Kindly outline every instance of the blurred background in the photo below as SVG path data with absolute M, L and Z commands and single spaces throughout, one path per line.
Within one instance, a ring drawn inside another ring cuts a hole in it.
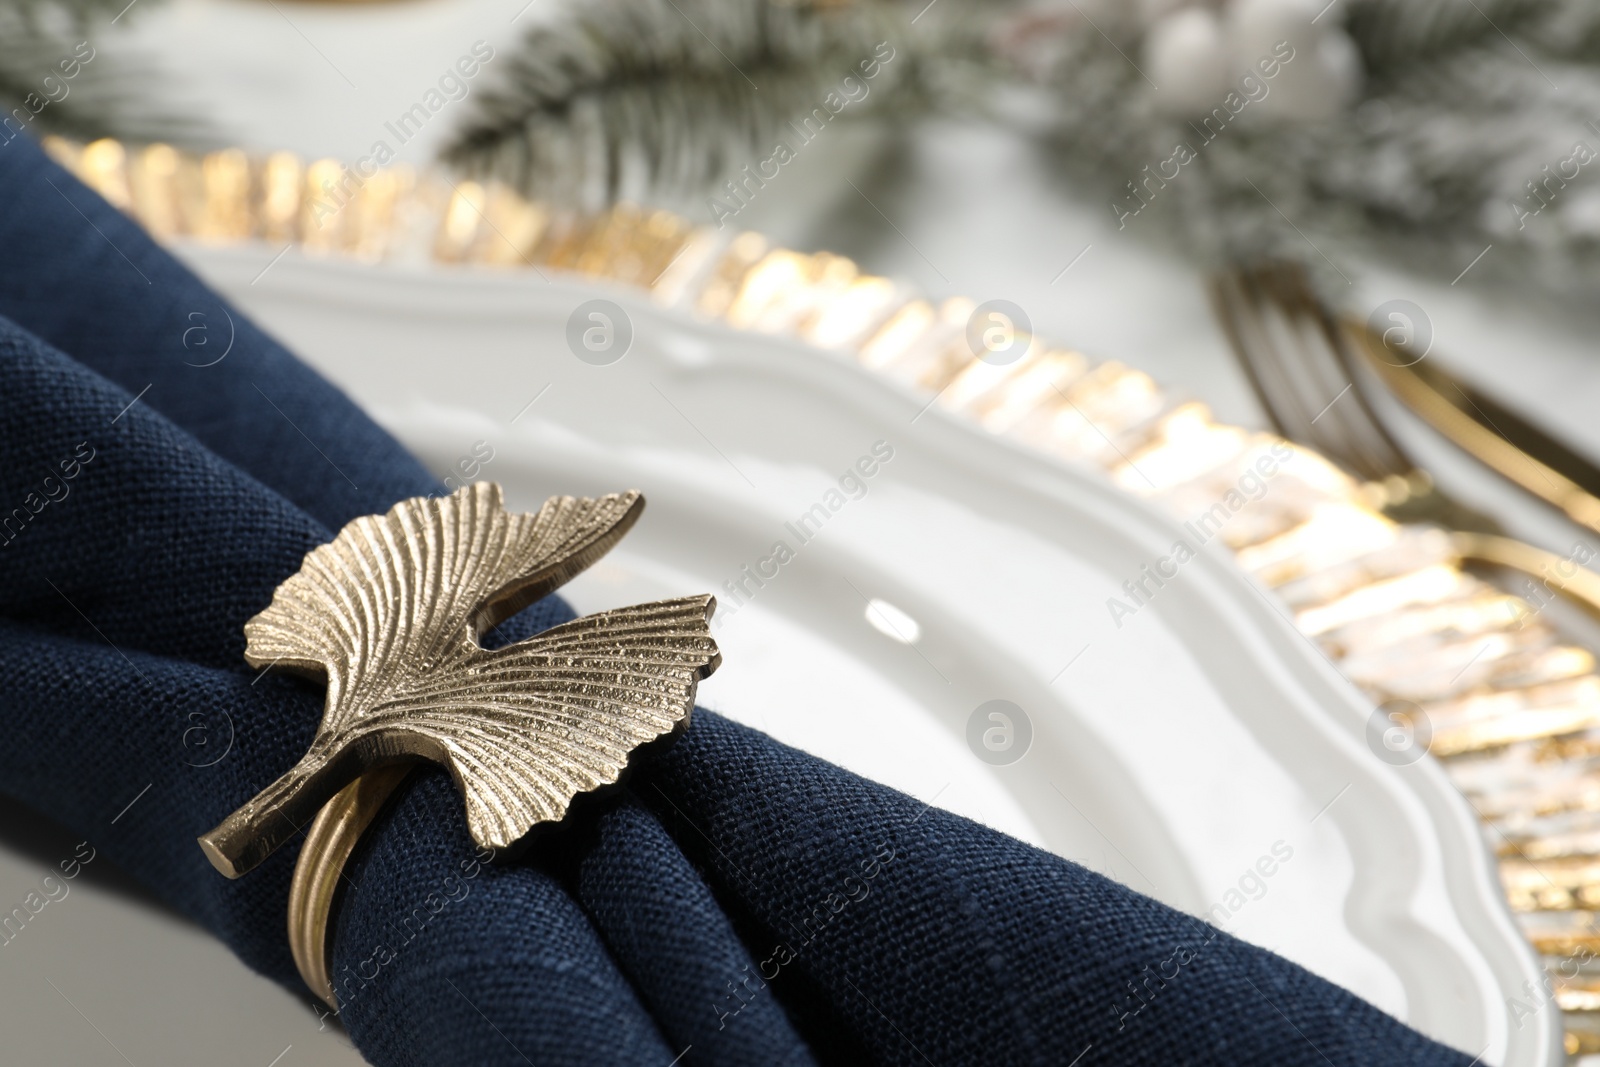
M 676 209 L 692 222 L 757 229 L 782 245 L 840 253 L 938 296 L 1007 297 L 1027 311 L 1039 331 L 1107 357 L 1132 358 L 1164 382 L 1195 390 L 1229 421 L 1259 419 L 1205 307 L 1203 280 L 1216 271 L 1283 260 L 1304 264 L 1327 300 L 1364 314 L 1396 296 L 1418 303 L 1437 342 L 1570 434 L 1583 432 L 1593 381 L 1582 373 L 1600 202 L 1586 171 L 1600 105 L 1600 18 L 1588 4 L 1546 1 L 1374 0 L 1008 4 L 658 0 L 652 3 L 213 3 L 196 0 L 29 2 L 10 6 L 0 76 L 33 130 L 356 160 L 383 142 L 398 163 L 501 178 L 545 201 L 595 208 L 617 198 Z M 70 80 L 58 68 L 84 39 L 97 56 Z M 821 108 L 828 135 L 803 143 L 805 122 Z M 759 190 L 742 205 L 722 183 Z M 421 102 L 427 121 L 395 124 Z M 475 74 L 452 74 L 464 56 Z

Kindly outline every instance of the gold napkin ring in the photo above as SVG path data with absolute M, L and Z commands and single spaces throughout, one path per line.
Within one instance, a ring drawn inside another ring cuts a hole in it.
M 358 518 L 306 556 L 299 571 L 279 585 L 269 606 L 245 625 L 247 662 L 259 669 L 276 666 L 326 682 L 325 714 L 305 757 L 198 841 L 221 874 L 239 878 L 310 822 L 290 891 L 290 944 L 302 976 L 320 999 L 335 1004 L 327 964 L 327 927 L 345 861 L 410 764 L 429 760 L 449 770 L 463 799 L 469 834 L 475 846 L 498 853 L 518 846 L 538 824 L 561 821 L 575 796 L 617 781 L 636 747 L 686 727 L 699 682 L 721 663 L 708 623 L 716 601 L 707 594 L 632 606 L 574 619 L 504 648 L 483 649 L 480 636 L 523 608 L 552 592 L 603 556 L 637 520 L 645 501 L 637 491 L 592 498 L 551 497 L 536 514 L 508 514 L 498 484 L 477 482 L 443 498 L 408 498 L 383 515 Z
M 312 993 L 337 1012 L 338 1006 L 329 968 L 327 936 L 333 907 L 346 864 L 360 838 L 413 768 L 405 764 L 384 766 L 363 775 L 331 798 L 310 825 L 291 880 L 288 904 L 288 942 L 299 973 Z

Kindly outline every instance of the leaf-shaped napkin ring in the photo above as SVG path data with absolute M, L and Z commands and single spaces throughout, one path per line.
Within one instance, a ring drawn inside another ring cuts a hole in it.
M 687 724 L 698 682 L 721 663 L 707 624 L 715 600 L 703 595 L 628 607 L 578 618 L 501 649 L 485 650 L 477 640 L 484 632 L 556 589 L 603 556 L 636 521 L 645 503 L 638 491 L 593 498 L 551 497 L 535 515 L 507 513 L 498 484 L 478 483 L 441 498 L 406 499 L 383 515 L 354 519 L 331 542 L 308 553 L 299 571 L 278 586 L 270 606 L 246 624 L 246 660 L 257 669 L 274 665 L 327 681 L 325 712 L 310 749 L 295 766 L 198 841 L 213 865 L 230 879 L 248 872 L 315 817 L 299 860 L 291 896 L 290 944 L 312 991 L 333 1004 L 323 945 L 334 886 L 357 837 L 404 775 L 403 764 L 427 759 L 449 769 L 464 799 L 469 834 L 478 847 L 500 851 L 521 841 L 537 824 L 561 820 L 575 796 L 617 780 L 635 748 Z

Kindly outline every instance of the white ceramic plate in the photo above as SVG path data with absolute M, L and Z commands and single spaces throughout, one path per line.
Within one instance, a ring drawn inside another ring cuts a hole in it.
M 886 783 L 1054 850 L 1292 958 L 1486 1063 L 1541 1065 L 1560 1055 L 1555 1012 L 1511 1026 L 1505 1001 L 1539 978 L 1535 960 L 1506 913 L 1473 817 L 1430 760 L 1399 769 L 1376 759 L 1362 741 L 1369 706 L 1223 553 L 1203 553 L 1136 618 L 1115 626 L 1104 602 L 1177 537 L 1170 520 L 1103 481 L 978 432 L 845 361 L 784 340 L 732 331 L 652 306 L 635 292 L 522 273 L 359 267 L 287 256 L 253 284 L 273 248 L 192 249 L 186 254 L 204 275 L 344 387 L 438 471 L 493 450 L 475 476 L 501 481 L 514 504 L 533 506 L 548 493 L 643 488 L 650 508 L 623 546 L 566 590 L 580 610 L 711 589 L 730 606 L 727 584 L 743 581 L 749 599 L 717 622 L 726 664 L 702 689 L 703 704 Z M 596 296 L 616 301 L 631 319 L 632 347 L 618 363 L 596 367 L 574 357 L 565 338 L 569 315 Z M 999 767 L 978 757 L 966 738 L 976 709 L 997 698 L 1019 706 L 1033 733 L 1026 755 Z M 878 441 L 893 449 L 856 500 L 827 494 Z M 802 543 L 794 523 L 817 504 L 840 503 Z M 745 566 L 772 574 L 758 590 Z

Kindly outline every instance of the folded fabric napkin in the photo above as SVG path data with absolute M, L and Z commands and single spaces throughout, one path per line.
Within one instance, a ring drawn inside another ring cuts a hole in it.
M 435 768 L 415 776 L 358 847 L 336 919 L 332 969 L 344 1026 L 375 1065 L 838 1064 L 1467 1064 L 1468 1060 L 1301 968 L 1067 861 L 858 777 L 702 710 L 679 739 L 638 756 L 624 785 L 592 799 L 515 863 L 475 854 L 451 780 Z M 285 901 L 298 841 L 237 882 L 217 875 L 194 840 L 294 763 L 310 743 L 323 703 L 317 686 L 245 666 L 243 627 L 308 552 L 348 521 L 439 485 L 350 402 L 205 287 L 122 216 L 18 136 L 0 151 L 0 392 L 0 690 L 6 694 L 0 788 L 71 827 L 264 974 L 300 991 L 285 939 Z M 493 640 L 510 641 L 572 616 L 552 597 L 500 627 Z M 201 757 L 197 739 L 232 737 L 224 758 Z M 204 324 L 214 346 L 185 345 L 185 330 Z

